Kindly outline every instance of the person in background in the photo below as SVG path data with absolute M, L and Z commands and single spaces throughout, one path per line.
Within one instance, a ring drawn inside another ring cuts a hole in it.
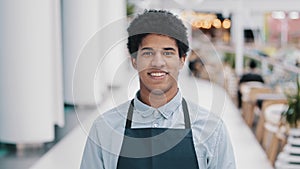
M 81 169 L 181 169 L 185 168 L 192 169 L 236 169 L 235 159 L 231 142 L 224 123 L 219 117 L 184 98 L 178 86 L 178 76 L 185 63 L 186 55 L 189 49 L 189 45 L 186 28 L 180 19 L 170 12 L 163 10 L 147 10 L 142 14 L 138 15 L 131 23 L 127 30 L 129 35 L 127 46 L 131 55 L 131 61 L 133 66 L 138 72 L 140 87 L 134 98 L 106 112 L 98 117 L 94 122 L 90 130 L 82 158 Z
M 252 59 L 251 59 L 249 63 L 249 65 L 250 71 L 247 73 L 242 75 L 239 81 L 239 87 L 242 83 L 247 82 L 255 81 L 259 82 L 264 83 L 264 81 L 263 77 L 259 74 L 258 74 L 256 69 L 257 67 L 256 61 Z M 242 106 L 242 94 L 240 90 L 239 89 L 237 94 L 238 96 L 238 108 L 241 108 Z
M 201 75 L 205 70 L 203 61 L 198 57 L 194 51 L 192 51 L 189 58 L 189 65 L 188 65 L 191 72 L 191 75 L 198 78 L 201 78 Z
M 193 77 L 199 78 L 210 81 L 209 75 L 207 71 L 204 63 L 200 56 L 196 54 L 197 53 L 193 50 L 190 55 L 188 59 L 188 66 L 190 70 L 190 75 L 195 76 Z

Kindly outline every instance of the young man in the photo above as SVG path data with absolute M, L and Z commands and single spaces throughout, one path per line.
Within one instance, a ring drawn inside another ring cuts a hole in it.
M 181 169 L 185 168 L 192 169 L 235 169 L 235 160 L 231 144 L 226 131 L 224 124 L 221 119 L 201 108 L 197 105 L 185 100 L 182 96 L 177 83 L 179 71 L 183 66 L 186 58 L 186 54 L 189 50 L 186 29 L 181 20 L 167 11 L 149 10 L 140 15 L 134 19 L 128 29 L 128 48 L 131 55 L 132 65 L 138 72 L 140 85 L 140 89 L 133 100 L 127 102 L 105 113 L 96 119 L 90 131 L 89 137 L 87 141 L 82 160 L 81 169 Z
M 251 59 L 249 63 L 249 65 L 250 71 L 242 75 L 240 79 L 238 84 L 239 86 L 239 88 L 237 92 L 238 102 L 238 108 L 242 108 L 242 94 L 240 90 L 240 87 L 242 83 L 249 82 L 257 82 L 264 83 L 264 79 L 263 79 L 262 75 L 258 74 L 256 71 L 257 65 L 255 60 Z

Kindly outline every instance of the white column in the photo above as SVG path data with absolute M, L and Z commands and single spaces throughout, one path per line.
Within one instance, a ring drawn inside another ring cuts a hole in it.
M 100 28 L 101 15 L 100 12 L 106 7 L 101 5 L 99 0 L 62 0 L 63 32 L 63 40 L 64 72 L 64 96 L 65 103 L 77 105 L 94 105 L 99 104 L 101 97 L 101 93 L 103 92 L 105 79 L 95 78 L 97 70 L 97 67 L 100 61 L 100 52 L 101 44 L 96 40 L 92 38 Z M 109 8 L 113 14 L 114 8 Z M 110 13 L 106 13 L 105 15 L 110 15 Z
M 65 123 L 64 112 L 63 90 L 63 82 L 62 51 L 62 36 L 61 27 L 62 29 L 61 20 L 61 0 L 51 0 L 53 1 L 52 5 L 53 15 L 53 29 L 54 33 L 53 37 L 54 45 L 54 51 L 53 49 L 54 55 L 54 65 L 53 63 L 54 69 L 54 80 L 52 81 L 54 88 L 54 93 L 53 91 L 54 96 L 56 99 L 54 103 L 55 111 L 53 112 L 54 116 L 54 123 L 61 127 L 63 127 Z
M 285 47 L 287 45 L 288 41 L 288 18 L 285 17 L 284 19 L 281 19 L 281 32 L 280 41 L 281 47 Z
M 244 45 L 244 35 L 243 16 L 243 12 L 240 11 L 240 9 L 236 9 L 238 10 L 234 12 L 233 17 L 232 23 L 234 28 L 232 32 L 234 40 L 235 48 L 235 70 L 238 75 L 241 75 L 243 72 L 243 63 Z
M 61 110 L 63 105 L 61 96 L 57 90 L 61 84 L 58 80 L 57 72 L 61 65 L 57 62 L 59 53 L 56 45 L 57 35 L 54 29 L 54 2 L 51 0 L 29 0 L 25 1 L 21 0 L 2 0 L 0 3 L 0 61 L 0 142 L 21 144 L 32 143 L 40 143 L 54 140 L 54 113 L 64 113 L 56 111 Z
M 129 78 L 123 75 L 129 63 L 128 60 L 129 57 L 126 46 L 127 40 L 127 36 L 126 31 L 127 27 L 126 6 L 126 1 L 112 0 L 109 1 L 105 0 L 101 0 L 101 30 L 99 30 L 98 35 L 101 42 L 101 54 L 102 60 L 100 66 L 104 73 L 100 73 L 100 76 L 105 77 L 106 81 L 106 86 L 119 87 L 124 83 L 124 79 Z

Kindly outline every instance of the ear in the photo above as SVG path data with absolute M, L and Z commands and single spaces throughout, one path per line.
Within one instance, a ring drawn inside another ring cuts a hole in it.
M 184 65 L 186 59 L 186 55 L 182 55 L 182 57 L 180 59 L 180 69 L 182 69 Z
M 134 69 L 138 70 L 137 69 L 136 58 L 132 57 L 131 56 L 132 67 L 133 65 Z

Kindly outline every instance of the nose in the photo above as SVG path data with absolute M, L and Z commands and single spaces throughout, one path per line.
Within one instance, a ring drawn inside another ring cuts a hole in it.
M 156 52 L 156 53 L 152 60 L 151 65 L 151 66 L 159 68 L 162 67 L 164 67 L 166 63 L 165 60 L 160 52 Z

